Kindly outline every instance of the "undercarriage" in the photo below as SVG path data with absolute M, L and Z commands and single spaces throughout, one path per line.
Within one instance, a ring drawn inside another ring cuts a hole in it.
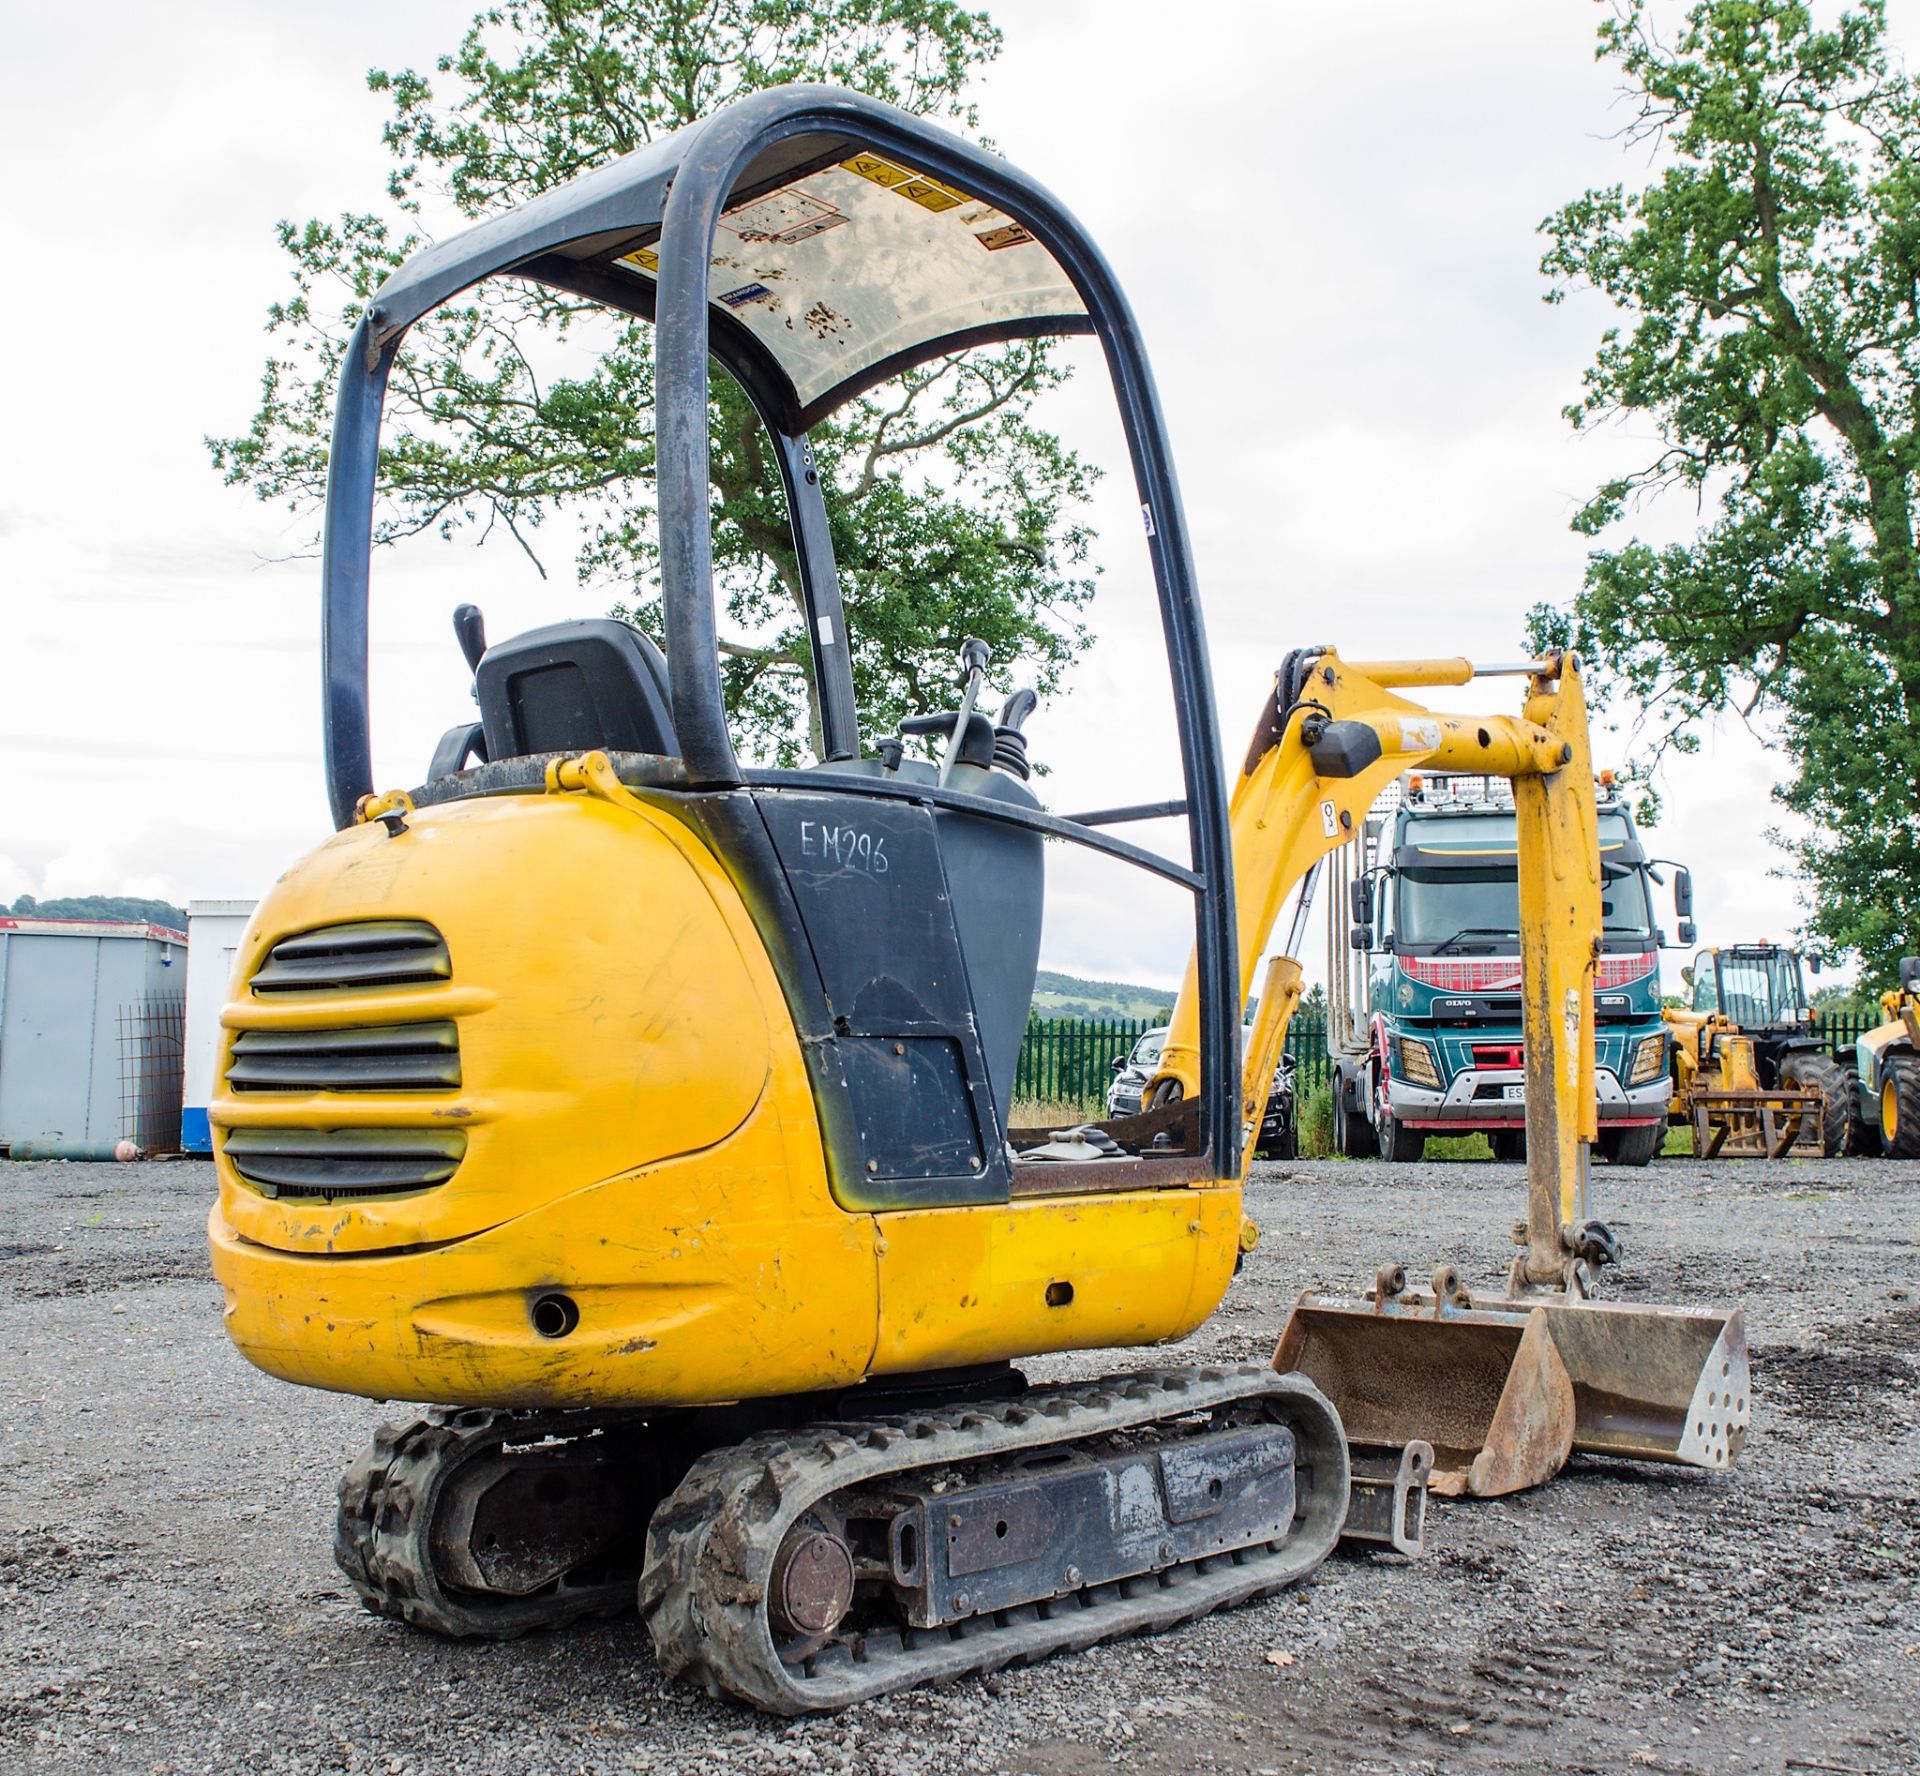
M 997 1397 L 930 1399 L 919 1409 L 816 1419 L 741 1437 L 737 1413 L 437 1412 L 404 1428 L 386 1427 L 341 1483 L 337 1559 L 370 1609 L 454 1637 L 505 1638 L 639 1605 L 665 1672 L 777 1714 L 828 1711 L 921 1682 L 986 1672 L 1136 1632 L 1163 1629 L 1278 1590 L 1313 1570 L 1334 1546 L 1348 1517 L 1350 1472 L 1341 1425 L 1323 1396 L 1301 1377 L 1244 1367 L 1154 1371 L 1026 1391 L 1010 1372 Z M 1405 1546 L 1411 1516 L 1406 1481 L 1359 1492 L 1382 1502 L 1367 1524 L 1369 1539 Z M 771 1402 L 753 1409 L 764 1419 L 801 1402 Z

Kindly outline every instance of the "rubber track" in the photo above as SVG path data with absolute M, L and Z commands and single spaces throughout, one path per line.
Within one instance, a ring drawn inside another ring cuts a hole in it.
M 1133 1633 L 1165 1630 L 1217 1610 L 1277 1592 L 1314 1569 L 1334 1547 L 1346 1514 L 1349 1480 L 1346 1446 L 1337 1415 L 1322 1394 L 1300 1376 L 1245 1367 L 1136 1372 L 1074 1387 L 1035 1389 L 1018 1400 L 841 1425 L 736 1443 L 702 1458 L 653 1517 L 638 1599 L 665 1674 L 783 1716 L 827 1711 L 910 1686 L 1023 1664 Z M 779 1659 L 764 1604 L 774 1554 L 790 1525 L 825 1496 L 880 1479 L 1069 1443 L 1258 1398 L 1278 1401 L 1298 1440 L 1299 1514 L 1286 1540 L 1199 1559 L 1144 1576 L 934 1629 L 872 1631 L 835 1643 L 795 1672 Z
M 627 1421 L 601 1414 L 449 1408 L 406 1425 L 385 1424 L 341 1478 L 334 1550 L 336 1561 L 369 1611 L 450 1637 L 505 1640 L 589 1616 L 619 1614 L 632 1606 L 632 1571 L 592 1583 L 570 1584 L 564 1579 L 530 1598 L 476 1597 L 445 1591 L 434 1574 L 430 1536 L 437 1501 L 448 1479 L 470 1461 L 491 1455 L 502 1446 L 581 1437 L 584 1432 Z

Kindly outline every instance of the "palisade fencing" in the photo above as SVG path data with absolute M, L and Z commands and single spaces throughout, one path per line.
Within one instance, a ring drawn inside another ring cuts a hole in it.
M 1016 1073 L 1015 1095 L 1019 1098 L 1081 1107 L 1090 1116 L 1103 1114 L 1114 1058 L 1127 1055 L 1142 1034 L 1156 1025 L 1149 1020 L 1030 1019 Z M 1327 1082 L 1330 1073 L 1325 1014 L 1317 1011 L 1296 1013 L 1290 1024 L 1285 1049 L 1295 1060 L 1297 1093 L 1302 1099 Z M 1884 1021 L 1876 1015 L 1851 1012 L 1824 1014 L 1811 1027 L 1825 1047 L 1850 1049 L 1862 1033 Z
M 1852 1012 L 1822 1014 L 1812 1027 L 1825 1046 L 1851 1050 L 1861 1035 L 1886 1021 L 1881 1015 Z
M 1112 1060 L 1129 1054 L 1141 1035 L 1154 1026 L 1151 1020 L 1105 1019 L 1029 1019 L 1016 1073 L 1015 1098 L 1075 1106 L 1092 1115 L 1104 1115 L 1105 1096 L 1113 1075 Z
M 1157 1026 L 1153 1020 L 1036 1018 L 1029 1020 L 1016 1074 L 1015 1098 L 1081 1107 L 1090 1116 L 1104 1114 L 1106 1093 L 1113 1077 L 1113 1059 L 1128 1055 L 1142 1034 Z M 1329 1070 L 1323 1013 L 1297 1014 L 1290 1025 L 1286 1047 L 1296 1060 L 1296 1090 L 1303 1095 L 1325 1080 Z

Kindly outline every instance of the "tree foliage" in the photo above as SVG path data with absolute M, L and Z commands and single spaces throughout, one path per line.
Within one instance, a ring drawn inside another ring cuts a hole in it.
M 58 897 L 42 901 L 29 893 L 18 897 L 10 908 L 0 904 L 0 912 L 22 917 L 100 921 L 119 921 L 152 923 L 178 930 L 185 930 L 187 919 L 185 910 L 163 900 L 139 897 L 94 895 Z
M 1588 536 L 1609 532 L 1646 498 L 1673 489 L 1698 500 L 1704 522 L 1691 542 L 1658 546 L 1637 539 L 1594 551 L 1572 614 L 1541 608 L 1532 615 L 1535 641 L 1574 640 L 1649 718 L 1654 752 L 1695 747 L 1700 720 L 1731 708 L 1783 746 L 1791 771 L 1775 795 L 1815 829 L 1789 849 L 1810 889 L 1809 929 L 1861 958 L 1869 979 L 1891 980 L 1899 954 L 1920 948 L 1920 601 L 1914 510 L 1920 455 L 1920 88 L 1888 58 L 1884 0 L 1866 0 L 1822 27 L 1798 0 L 1696 0 L 1670 43 L 1658 33 L 1650 0 L 1616 0 L 1597 52 L 1622 72 L 1631 108 L 1625 139 L 1651 154 L 1657 172 L 1643 188 L 1590 190 L 1544 222 L 1552 302 L 1574 288 L 1598 289 L 1625 313 L 1604 335 L 1568 418 L 1579 429 L 1617 418 L 1656 426 L 1661 448 L 1639 469 L 1602 485 L 1573 521 Z
M 998 52 L 999 35 L 985 14 L 944 0 L 514 0 L 483 11 L 433 73 L 372 71 L 368 83 L 391 107 L 382 136 L 393 160 L 382 205 L 279 228 L 294 288 L 268 311 L 271 346 L 258 409 L 246 433 L 207 441 L 225 480 L 306 512 L 321 504 L 339 359 L 359 315 L 382 280 L 428 237 L 429 220 L 462 223 L 496 214 L 759 88 L 791 80 L 832 80 L 968 129 L 977 121 L 963 94 L 971 71 Z M 1036 401 L 1065 377 L 1043 343 L 1026 342 L 927 364 L 851 405 L 814 431 L 854 646 L 855 693 L 871 728 L 951 704 L 956 644 L 970 633 L 991 643 L 1002 683 L 1018 672 L 1052 690 L 1086 638 L 1080 614 L 1094 590 L 1081 511 L 1094 473 L 1033 419 Z M 409 333 L 392 374 L 381 457 L 377 539 L 506 533 L 546 572 L 546 524 L 562 530 L 580 583 L 659 635 L 650 328 L 552 290 L 495 279 L 426 318 Z M 716 588 L 722 611 L 723 683 L 737 738 L 750 752 L 788 764 L 819 731 L 796 561 L 774 464 L 745 396 L 718 378 L 712 418 Z

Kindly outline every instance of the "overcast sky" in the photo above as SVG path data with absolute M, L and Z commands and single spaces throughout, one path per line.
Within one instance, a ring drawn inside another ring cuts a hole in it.
M 978 85 L 983 124 L 1008 155 L 1064 197 L 1102 243 L 1137 307 L 1168 415 L 1198 562 L 1229 755 L 1237 756 L 1282 653 L 1308 641 L 1366 654 L 1514 657 L 1527 605 L 1573 594 L 1588 546 L 1566 524 L 1596 482 L 1645 453 L 1645 437 L 1574 438 L 1560 416 L 1607 316 L 1594 301 L 1544 306 L 1536 225 L 1582 188 L 1640 174 L 1619 143 L 1613 77 L 1591 57 L 1600 8 L 1586 0 L 1166 5 L 1162 0 L 1003 0 L 1006 51 Z M 457 41 L 472 0 L 104 3 L 14 10 L 8 22 L 2 317 L 11 348 L 0 461 L 0 901 L 22 892 L 255 896 L 329 829 L 319 757 L 318 570 L 303 552 L 313 525 L 218 484 L 201 438 L 245 429 L 265 354 L 264 311 L 289 288 L 274 223 L 375 205 L 387 165 L 367 67 L 423 66 Z M 1175 791 L 1168 707 L 1137 510 L 1097 365 L 1088 366 L 1052 417 L 1110 469 L 1099 500 L 1097 646 L 1028 728 L 1060 809 Z M 436 734 L 471 706 L 447 615 L 462 597 L 482 603 L 494 635 L 593 608 L 563 571 L 544 584 L 509 541 L 480 549 L 423 538 L 375 562 L 375 755 L 381 786 L 417 783 Z M 1658 849 L 1693 862 L 1703 934 L 1710 942 L 1782 936 L 1796 923 L 1796 891 L 1766 839 L 1781 762 L 1732 721 L 1671 773 Z M 1077 863 L 1055 866 L 1045 960 L 1081 973 L 1167 980 L 1187 941 L 1178 901 Z M 1694 514 L 1682 507 L 1638 516 L 1642 536 L 1684 535 Z M 1512 680 L 1439 700 L 1513 708 Z

